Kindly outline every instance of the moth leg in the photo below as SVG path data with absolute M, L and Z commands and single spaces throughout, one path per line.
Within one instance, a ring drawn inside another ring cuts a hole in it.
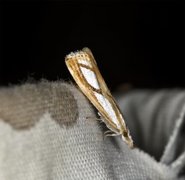
M 110 130 L 108 130 L 104 132 L 104 135 L 106 135 L 110 133 L 111 135 L 112 131 Z
M 105 141 L 105 139 L 108 135 L 109 134 L 113 133 L 112 132 L 111 130 L 108 130 L 104 132 L 103 138 Z
M 118 136 L 120 134 L 113 133 L 111 134 L 106 134 L 106 136 Z
M 100 121 L 100 123 L 104 123 L 103 122 L 101 118 L 97 118 L 98 121 Z
M 118 136 L 120 134 L 115 133 L 110 130 L 107 130 L 104 134 L 104 141 L 106 137 L 111 136 Z
M 93 117 L 89 117 L 91 116 L 85 118 L 88 119 L 95 119 L 99 121 L 103 121 L 102 120 L 101 118 Z

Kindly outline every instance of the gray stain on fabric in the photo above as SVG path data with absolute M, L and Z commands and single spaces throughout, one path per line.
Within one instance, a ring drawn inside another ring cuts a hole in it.
M 12 128 L 19 130 L 23 130 L 28 129 L 35 125 L 39 120 L 42 115 L 48 111 L 51 116 L 60 126 L 64 125 L 69 126 L 76 122 L 78 115 L 78 110 L 77 103 L 71 91 L 67 88 L 65 84 L 60 82 L 49 82 L 45 81 L 40 83 L 34 84 L 26 84 L 18 86 L 0 89 L 0 101 L 1 99 L 0 108 L 0 118 L 4 121 L 12 126 Z

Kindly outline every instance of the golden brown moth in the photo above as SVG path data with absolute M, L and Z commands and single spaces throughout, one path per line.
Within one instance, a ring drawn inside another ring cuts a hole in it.
M 95 107 L 103 117 L 102 120 L 106 125 L 113 133 L 114 134 L 106 134 L 109 136 L 114 136 L 121 135 L 123 141 L 127 143 L 129 147 L 133 148 L 133 141 L 131 137 L 128 129 L 122 115 L 120 110 L 109 90 L 99 70 L 96 62 L 91 51 L 87 48 L 83 48 L 81 51 L 73 52 L 66 56 L 65 61 L 68 68 L 71 74 L 81 90 Z

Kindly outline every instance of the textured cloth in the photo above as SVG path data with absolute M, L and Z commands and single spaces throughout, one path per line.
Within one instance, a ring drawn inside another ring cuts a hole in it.
M 110 137 L 104 138 L 105 125 L 98 120 L 97 113 L 89 102 L 75 86 L 59 82 L 42 82 L 35 84 L 28 84 L 7 88 L 0 88 L 0 180 L 79 180 L 94 180 L 164 180 L 185 179 L 185 139 L 185 108 L 183 108 L 185 100 L 185 95 L 184 91 L 177 90 L 173 91 L 167 90 L 157 92 L 137 90 L 124 95 L 122 94 L 116 95 L 119 103 L 126 119 L 137 148 L 130 150 L 120 137 Z

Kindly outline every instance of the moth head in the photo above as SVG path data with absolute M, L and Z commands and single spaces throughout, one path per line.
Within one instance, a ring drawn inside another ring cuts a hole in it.
M 73 52 L 72 52 L 65 57 L 65 59 L 66 61 L 70 59 L 87 59 L 88 57 L 88 53 L 87 53 L 82 50 L 79 51 Z

